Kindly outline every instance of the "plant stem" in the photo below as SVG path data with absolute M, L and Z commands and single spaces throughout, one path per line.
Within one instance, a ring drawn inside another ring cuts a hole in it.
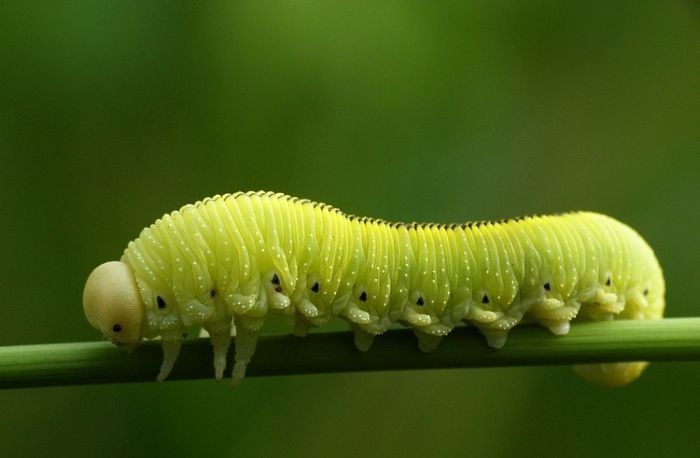
M 314 333 L 303 339 L 291 336 L 265 336 L 261 338 L 255 355 L 248 369 L 248 376 L 258 376 L 365 371 L 389 371 L 415 369 L 543 365 L 642 360 L 653 361 L 700 361 L 700 318 L 677 318 L 672 319 L 641 321 L 575 322 L 568 335 L 561 337 L 553 336 L 545 329 L 534 326 L 519 326 L 511 331 L 506 346 L 501 350 L 490 349 L 475 328 L 459 328 L 443 340 L 438 349 L 429 354 L 420 353 L 410 330 L 392 330 L 377 338 L 371 350 L 366 353 L 358 352 L 352 344 L 352 334 L 348 332 Z M 131 354 L 106 342 L 93 342 L 0 347 L 0 388 L 10 388 L 149 381 L 155 378 L 162 358 L 158 341 L 145 343 Z M 197 339 L 186 342 L 169 380 L 213 378 L 212 354 L 208 339 Z M 229 352 L 229 369 L 233 354 L 233 345 Z

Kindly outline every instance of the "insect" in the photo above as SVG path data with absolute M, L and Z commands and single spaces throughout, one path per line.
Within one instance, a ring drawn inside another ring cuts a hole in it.
M 665 286 L 660 266 L 651 248 L 633 229 L 609 217 L 588 212 L 453 224 L 391 223 L 377 219 L 347 215 L 330 206 L 279 194 L 258 192 L 216 195 L 162 216 L 128 245 L 120 261 L 103 263 L 88 276 L 82 301 L 87 320 L 115 344 L 133 348 L 144 338 L 161 338 L 164 357 L 157 380 L 162 381 L 169 375 L 180 351 L 184 332 L 199 325 L 209 334 L 213 348 L 215 378 L 222 379 L 226 364 L 226 355 L 235 332 L 235 355 L 231 381 L 235 386 L 242 380 L 267 316 L 274 312 L 289 315 L 294 319 L 294 333 L 300 336 L 341 316 L 353 329 L 355 345 L 361 351 L 369 350 L 375 337 L 397 322 L 413 329 L 420 349 L 430 353 L 453 328 L 463 323 L 477 327 L 492 348 L 503 347 L 510 329 L 520 322 L 540 323 L 557 335 L 568 334 L 571 320 L 654 319 L 663 316 Z M 592 364 L 577 366 L 577 371 L 591 381 L 618 386 L 638 378 L 647 362 Z

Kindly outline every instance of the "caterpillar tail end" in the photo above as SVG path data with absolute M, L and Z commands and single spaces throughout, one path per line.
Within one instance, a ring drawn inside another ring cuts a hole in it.
M 648 362 L 641 361 L 639 362 L 629 362 L 609 363 L 589 364 L 575 365 L 573 368 L 576 373 L 588 381 L 603 386 L 613 388 L 623 386 L 632 382 L 638 378 L 649 364 Z

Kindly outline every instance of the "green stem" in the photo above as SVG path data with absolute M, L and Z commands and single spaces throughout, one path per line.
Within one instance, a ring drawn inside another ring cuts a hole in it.
M 459 328 L 445 338 L 437 350 L 429 354 L 420 353 L 410 330 L 392 330 L 377 338 L 371 350 L 364 354 L 354 349 L 350 332 L 316 333 L 302 339 L 291 336 L 266 336 L 261 338 L 255 355 L 248 369 L 248 376 L 257 376 L 364 371 L 388 371 L 414 369 L 544 365 L 621 361 L 700 361 L 700 318 L 679 318 L 650 321 L 622 321 L 575 323 L 567 336 L 557 337 L 542 328 L 534 326 L 520 326 L 511 331 L 507 345 L 501 350 L 490 349 L 474 328 Z M 103 383 L 152 381 L 158 372 L 161 356 L 158 342 L 147 342 L 130 354 L 105 342 L 75 343 L 0 347 L 0 388 L 12 388 Z M 185 343 L 170 380 L 213 378 L 212 353 L 207 339 L 196 339 Z M 228 357 L 230 369 L 233 352 L 232 347 Z

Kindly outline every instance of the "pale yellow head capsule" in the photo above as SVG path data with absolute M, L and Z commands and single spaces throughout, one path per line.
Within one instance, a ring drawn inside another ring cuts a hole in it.
M 115 345 L 133 348 L 139 344 L 142 338 L 142 330 L 144 322 L 145 306 L 141 297 L 132 269 L 128 264 L 118 261 L 112 261 L 103 264 L 94 269 L 86 281 L 83 296 L 83 306 L 86 317 L 92 326 L 101 331 L 104 336 L 112 341 Z

